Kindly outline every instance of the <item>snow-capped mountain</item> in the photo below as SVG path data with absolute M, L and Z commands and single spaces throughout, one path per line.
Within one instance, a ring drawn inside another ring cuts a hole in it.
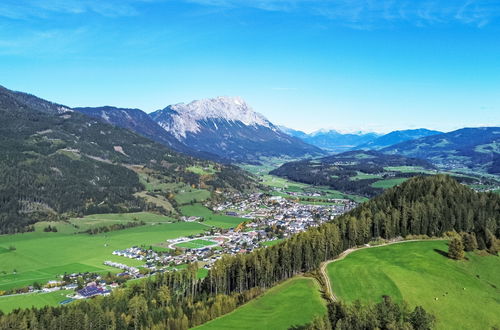
M 379 137 L 378 133 L 368 132 L 362 132 L 362 131 L 351 133 L 342 133 L 336 130 L 330 129 L 323 129 L 307 134 L 301 131 L 296 130 L 284 127 L 280 129 L 289 135 L 299 138 L 307 143 L 332 152 L 342 152 L 354 149 L 357 145 L 369 142 Z
M 189 155 L 201 158 L 219 161 L 226 161 L 216 155 L 201 152 L 191 149 L 185 145 L 169 132 L 160 127 L 149 115 L 140 109 L 120 108 L 109 106 L 102 107 L 96 107 L 74 108 L 74 110 L 94 118 L 98 119 L 103 122 L 131 130 L 141 135 L 175 150 Z
M 259 157 L 281 156 L 285 155 L 294 157 L 323 154 L 322 150 L 284 133 L 262 115 L 256 112 L 240 97 L 218 97 L 211 99 L 206 99 L 194 101 L 188 104 L 181 103 L 169 106 L 150 114 L 151 118 L 180 141 L 189 147 L 194 149 L 212 153 L 235 161 L 252 162 L 258 161 Z

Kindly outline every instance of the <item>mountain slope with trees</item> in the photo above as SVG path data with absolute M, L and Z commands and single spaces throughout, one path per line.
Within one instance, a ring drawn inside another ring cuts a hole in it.
M 481 127 L 477 128 L 464 128 L 452 132 L 429 136 L 401 143 L 379 150 L 385 153 L 403 155 L 409 157 L 414 157 L 428 160 L 434 164 L 444 168 L 467 168 L 496 174 L 500 174 L 500 168 L 498 164 L 500 156 L 500 127 Z
M 169 132 L 165 130 L 160 126 L 146 113 L 139 109 L 119 108 L 108 106 L 102 107 L 85 107 L 73 108 L 73 110 L 80 112 L 86 115 L 100 120 L 106 123 L 128 129 L 147 138 L 164 145 L 177 151 L 192 156 L 210 160 L 223 161 L 222 157 L 212 154 L 192 149 L 182 143 Z
M 27 230 L 26 226 L 37 221 L 60 218 L 62 214 L 71 215 L 145 210 L 148 206 L 144 199 L 134 195 L 145 188 L 133 168 L 138 165 L 151 169 L 166 182 L 181 182 L 188 185 L 199 186 L 203 178 L 204 184 L 213 188 L 228 188 L 243 189 L 253 184 L 247 173 L 231 166 L 223 166 L 183 155 L 125 129 L 110 125 L 71 110 L 67 107 L 46 101 L 31 95 L 0 88 L 0 138 L 2 142 L 0 146 L 0 233 L 9 233 Z M 213 164 L 217 171 L 208 179 L 185 169 L 191 166 L 205 166 Z
M 433 170 L 435 167 L 425 160 L 395 155 L 387 155 L 377 151 L 350 151 L 318 159 L 312 159 L 286 163 L 269 173 L 271 174 L 299 182 L 322 186 L 328 186 L 334 189 L 350 194 L 355 194 L 367 197 L 372 197 L 382 192 L 382 188 L 374 187 L 373 184 L 378 181 L 386 179 L 404 179 L 415 175 L 415 173 L 405 173 L 389 168 L 407 166 L 418 167 L 425 171 Z

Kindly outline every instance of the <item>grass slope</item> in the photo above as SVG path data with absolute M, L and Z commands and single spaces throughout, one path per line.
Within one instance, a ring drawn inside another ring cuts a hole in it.
M 443 255 L 448 249 L 446 241 L 425 241 L 421 242 L 410 242 L 360 250 L 348 255 L 345 259 L 329 264 L 327 269 L 335 294 L 341 299 L 347 302 L 360 301 L 380 301 L 382 295 L 389 295 L 397 301 L 406 300 L 411 306 L 420 305 L 437 316 L 437 329 L 484 329 L 500 325 L 499 311 L 500 307 L 500 257 L 490 256 L 480 256 L 473 253 L 467 253 L 467 261 L 454 261 Z
M 326 308 L 320 295 L 318 285 L 313 279 L 309 278 L 298 277 L 294 278 L 272 288 L 262 296 L 240 307 L 231 313 L 209 322 L 196 328 L 201 330 L 220 329 L 287 329 L 295 325 L 301 325 L 310 322 L 317 315 L 322 315 L 326 313 Z
M 187 205 L 180 208 L 182 214 L 186 216 L 192 216 L 203 217 L 204 219 L 202 223 L 209 226 L 213 226 L 227 229 L 228 228 L 234 228 L 239 224 L 249 220 L 246 219 L 235 217 L 218 214 L 213 213 L 210 209 L 200 204 L 195 204 L 191 205 Z

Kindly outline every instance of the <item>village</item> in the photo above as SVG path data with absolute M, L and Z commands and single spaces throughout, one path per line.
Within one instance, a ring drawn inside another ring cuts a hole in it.
M 353 201 L 346 199 L 331 199 L 320 205 L 310 204 L 297 198 L 297 193 L 278 191 L 280 195 L 261 193 L 244 194 L 234 193 L 226 195 L 223 201 L 218 203 L 208 203 L 204 205 L 219 214 L 242 219 L 242 222 L 233 228 L 225 228 L 211 227 L 204 233 L 187 237 L 179 237 L 161 242 L 169 248 L 159 249 L 154 247 L 134 246 L 121 250 L 116 250 L 111 254 L 124 259 L 120 261 L 103 260 L 103 265 L 118 269 L 116 273 L 110 273 L 105 276 L 93 273 L 75 273 L 61 275 L 60 280 L 51 281 L 42 287 L 29 287 L 25 293 L 44 292 L 51 292 L 59 290 L 70 290 L 62 304 L 66 304 L 79 299 L 85 299 L 101 295 L 108 295 L 112 290 L 128 280 L 144 278 L 159 273 L 182 270 L 188 264 L 197 262 L 201 269 L 209 269 L 224 255 L 232 255 L 244 253 L 276 244 L 293 235 L 330 220 L 354 208 L 357 204 Z M 191 222 L 196 221 L 203 223 L 204 219 L 201 215 L 192 217 L 180 217 L 179 221 Z M 132 266 L 127 263 L 127 258 L 142 262 L 141 266 Z M 308 193 L 307 197 L 320 197 L 320 193 Z
M 211 268 L 214 263 L 224 255 L 230 255 L 245 253 L 277 243 L 293 235 L 330 220 L 354 208 L 357 204 L 351 200 L 343 199 L 331 200 L 332 204 L 326 205 L 307 204 L 281 196 L 271 196 L 261 193 L 246 195 L 235 193 L 228 196 L 223 203 L 215 205 L 206 204 L 215 211 L 230 216 L 238 217 L 246 220 L 234 228 L 224 229 L 213 227 L 205 233 L 188 237 L 175 238 L 166 241 L 171 252 L 159 251 L 149 248 L 131 247 L 125 250 L 117 250 L 112 254 L 146 262 L 141 268 L 131 267 L 121 263 L 106 261 L 106 265 L 123 270 L 121 274 L 134 277 L 142 276 L 160 271 L 175 270 L 180 266 L 194 262 L 198 262 L 201 266 L 207 269 Z M 203 217 L 184 217 L 183 221 L 199 221 L 203 221 Z

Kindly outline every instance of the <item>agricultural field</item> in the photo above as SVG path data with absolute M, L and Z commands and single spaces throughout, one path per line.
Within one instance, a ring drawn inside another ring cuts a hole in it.
M 142 261 L 112 255 L 113 250 L 143 245 L 148 246 L 164 242 L 169 239 L 192 235 L 204 232 L 208 226 L 196 222 L 154 223 L 146 224 L 148 225 L 94 235 L 84 234 L 75 234 L 61 230 L 57 232 L 35 232 L 0 236 L 0 247 L 8 251 L 0 254 L 0 290 L 23 287 L 32 284 L 36 281 L 43 283 L 53 279 L 65 272 L 69 273 L 90 271 L 99 273 L 116 272 L 117 269 L 103 265 L 103 261 L 108 260 L 119 262 L 132 266 L 141 265 Z M 16 249 L 12 251 L 8 248 L 12 246 Z M 154 216 L 148 219 L 153 220 Z
M 17 308 L 27 308 L 36 307 L 38 308 L 46 306 L 56 306 L 60 304 L 59 303 L 69 298 L 65 297 L 74 291 L 69 290 L 60 290 L 48 293 L 35 293 L 22 295 L 8 296 L 0 297 L 0 311 L 7 313 Z
M 197 203 L 195 204 L 182 206 L 180 209 L 182 214 L 186 216 L 192 216 L 203 217 L 202 224 L 209 226 L 213 226 L 221 228 L 234 228 L 239 224 L 243 222 L 248 221 L 248 219 L 241 218 L 219 214 L 216 214 L 206 207 Z
M 487 329 L 500 326 L 499 310 L 500 304 L 500 256 L 481 256 L 475 253 L 466 253 L 467 260 L 456 261 L 446 257 L 447 241 L 422 241 L 420 242 L 408 242 L 359 250 L 336 262 L 330 263 L 327 268 L 334 292 L 342 301 L 351 302 L 358 300 L 376 302 L 380 301 L 382 295 L 390 295 L 396 302 L 407 301 L 411 307 L 420 305 L 437 317 L 437 329 Z
M 326 314 L 326 306 L 320 294 L 318 284 L 312 278 L 296 277 L 274 287 L 270 289 L 262 296 L 251 301 L 232 312 L 214 320 L 195 328 L 200 330 L 221 329 L 287 329 L 293 326 L 297 326 L 305 324 L 311 321 L 316 316 Z
M 313 186 L 306 184 L 292 181 L 275 176 L 271 175 L 265 175 L 262 182 L 265 185 L 276 188 L 280 188 L 284 190 L 282 191 L 297 193 L 299 196 L 293 196 L 303 200 L 317 199 L 319 200 L 330 199 L 350 199 L 360 203 L 368 200 L 369 199 L 361 196 L 343 193 L 337 190 L 334 190 L 324 186 Z M 317 197 L 313 197 L 302 195 L 308 192 L 322 192 L 324 195 Z M 289 197 L 291 196 L 284 193 L 276 192 L 272 192 L 273 195 L 277 195 L 285 197 Z M 327 205 L 331 205 L 331 203 L 326 203 Z
M 34 225 L 36 232 L 43 232 L 43 229 L 49 226 L 57 228 L 57 231 L 63 233 L 75 233 L 82 232 L 88 229 L 96 228 L 106 226 L 110 226 L 116 224 L 126 224 L 132 222 L 138 222 L 142 221 L 148 224 L 170 223 L 178 220 L 173 218 L 147 212 L 138 212 L 134 213 L 121 213 L 99 214 L 90 215 L 79 218 L 72 218 L 65 222 L 51 222 L 45 221 L 39 222 Z
M 386 189 L 391 188 L 404 182 L 405 181 L 409 179 L 407 178 L 392 178 L 394 179 L 390 179 L 380 180 L 375 182 L 370 185 L 375 188 L 379 188 Z

